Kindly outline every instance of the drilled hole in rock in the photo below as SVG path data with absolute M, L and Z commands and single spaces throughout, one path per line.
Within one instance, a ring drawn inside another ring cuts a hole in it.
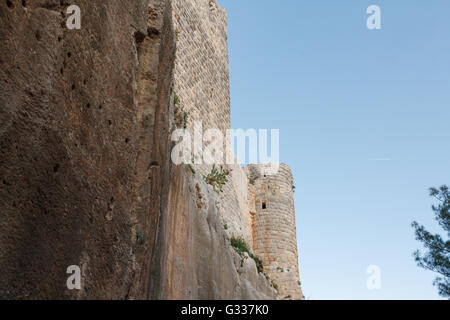
M 129 142 L 129 138 L 126 138 L 125 141 L 125 143 L 128 143 Z
M 72 86 L 72 90 L 75 90 L 76 87 L 74 83 Z
M 87 84 L 87 80 L 85 78 L 83 81 L 84 86 L 85 85 Z
M 10 8 L 14 8 L 14 4 L 10 1 L 8 1 L 10 0 L 6 1 L 7 6 Z
M 72 52 L 68 52 L 67 54 L 67 58 L 68 56 L 70 58 L 72 54 L 70 53 Z
M 35 36 L 37 40 L 41 40 L 41 35 L 39 30 L 35 32 Z
M 100 110 L 104 107 L 100 104 L 98 108 L 99 108 Z
M 53 168 L 53 172 L 55 173 L 59 171 L 60 165 L 59 164 L 55 164 L 55 166 Z
M 109 127 L 110 126 L 112 125 L 112 121 L 110 120 L 108 120 Z
M 58 42 L 61 42 L 62 41 L 62 37 L 60 36 L 58 36 Z
M 267 209 L 267 207 L 266 202 L 263 202 L 262 204 L 262 208 L 263 210 Z
M 25 7 L 27 6 L 26 0 L 22 0 L 22 6 Z
M 91 106 L 89 102 L 86 106 L 86 108 L 91 108 L 89 107 Z
M 143 41 L 145 38 L 145 34 L 141 33 L 143 32 L 137 31 L 134 34 L 135 40 L 138 45 L 143 42 Z
M 63 75 L 64 72 L 62 67 L 60 70 L 61 75 Z

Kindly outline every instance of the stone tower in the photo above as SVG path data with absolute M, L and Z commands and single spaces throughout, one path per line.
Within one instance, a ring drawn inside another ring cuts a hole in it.
M 246 168 L 249 180 L 249 201 L 254 203 L 249 204 L 252 223 L 252 243 L 254 252 L 263 260 L 264 269 L 269 276 L 277 284 L 280 298 L 289 299 L 303 299 L 299 277 L 294 201 L 293 194 L 293 177 L 289 166 L 281 164 L 276 175 L 266 175 L 266 165 L 251 165 Z

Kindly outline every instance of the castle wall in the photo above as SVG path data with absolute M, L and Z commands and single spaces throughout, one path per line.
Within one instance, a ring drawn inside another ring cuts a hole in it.
M 178 127 L 184 126 L 184 113 L 186 113 L 187 127 L 193 135 L 195 121 L 201 121 L 203 131 L 212 128 L 220 129 L 225 138 L 226 130 L 230 129 L 230 92 L 227 35 L 227 15 L 225 10 L 220 8 L 216 0 L 173 0 L 173 16 L 177 41 L 177 47 L 174 74 L 174 93 L 179 99 L 178 111 L 175 115 L 175 122 Z M 247 176 L 239 164 L 224 166 L 232 171 L 227 183 L 216 204 L 219 210 L 223 224 L 227 227 L 228 235 L 243 236 L 249 243 L 251 239 L 251 224 L 247 202 Z M 194 168 L 200 175 L 207 175 L 211 170 L 211 165 L 202 165 L 196 156 Z M 220 164 L 225 164 L 225 154 L 224 159 Z
M 223 131 L 230 128 L 230 98 L 227 35 L 227 16 L 225 10 L 221 9 L 215 0 L 173 0 L 172 3 L 177 45 L 176 59 L 174 73 L 174 92 L 179 98 L 180 106 L 187 114 L 188 126 L 192 128 L 195 120 L 201 120 L 204 129 L 217 128 Z
M 249 176 L 250 183 L 249 184 L 250 194 L 254 194 L 255 211 L 253 223 L 253 246 L 254 252 L 262 258 L 265 272 L 277 283 L 279 289 L 279 294 L 281 298 L 303 299 L 299 280 L 298 259 L 294 203 L 293 194 L 293 177 L 290 169 L 287 165 L 281 164 L 277 175 L 264 175 L 264 165 L 250 165 L 247 169 Z

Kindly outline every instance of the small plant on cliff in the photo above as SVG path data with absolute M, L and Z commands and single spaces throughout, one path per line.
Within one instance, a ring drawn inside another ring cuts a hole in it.
M 249 253 L 250 251 L 248 244 L 245 241 L 242 237 L 237 237 L 233 236 L 230 241 L 231 243 L 231 245 L 239 255 L 241 255 L 245 252 Z
M 195 176 L 196 172 L 196 171 L 191 164 L 189 164 L 187 165 L 192 174 L 194 174 Z
M 225 168 L 224 170 L 222 165 L 220 166 L 220 170 L 217 169 L 215 165 L 214 164 L 211 171 L 208 175 L 204 175 L 203 178 L 206 183 L 212 186 L 214 191 L 218 194 L 219 194 L 223 191 L 223 187 L 228 180 L 228 178 L 227 178 L 230 174 L 230 170 L 226 169 Z
M 186 129 L 187 129 L 188 117 L 188 113 L 185 111 L 183 111 L 183 128 Z
M 137 241 L 139 244 L 143 244 L 146 240 L 146 238 L 142 231 L 138 230 L 136 232 L 136 237 Z
M 278 287 L 277 283 L 275 283 L 272 279 L 271 282 L 272 287 L 278 291 L 279 288 Z
M 256 266 L 259 273 L 263 273 L 264 271 L 263 267 L 263 263 L 259 256 L 253 254 L 250 249 L 248 245 L 242 237 L 237 237 L 233 236 L 230 241 L 232 246 L 239 255 L 241 256 L 246 252 L 249 256 L 251 258 L 255 261 Z
M 187 128 L 189 113 L 186 111 L 184 109 L 181 105 L 179 97 L 175 94 L 174 93 L 174 98 L 173 102 L 175 107 L 175 122 L 177 126 L 178 127 L 182 125 L 184 129 L 188 129 Z
M 263 263 L 260 257 L 256 255 L 250 254 L 249 254 L 251 258 L 255 261 L 258 272 L 261 273 L 264 271 Z

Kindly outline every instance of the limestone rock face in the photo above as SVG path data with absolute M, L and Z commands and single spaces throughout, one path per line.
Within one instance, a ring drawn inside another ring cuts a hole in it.
M 167 231 L 163 229 L 161 243 L 167 243 L 167 256 L 161 269 L 165 274 L 161 278 L 161 288 L 158 292 L 165 293 L 156 298 L 179 299 L 275 299 L 277 295 L 276 291 L 262 273 L 258 273 L 254 260 L 247 257 L 240 257 L 230 246 L 230 241 L 223 227 L 217 207 L 217 196 L 210 187 L 205 184 L 199 174 L 192 174 L 187 168 L 179 167 L 174 172 L 169 192 L 167 221 L 164 225 Z
M 0 2 L 0 193 L 0 298 L 91 298 L 124 299 L 132 293 L 136 298 L 147 298 L 143 288 L 131 290 L 139 279 L 139 269 L 151 255 L 150 245 L 157 218 L 150 201 L 161 196 L 151 192 L 151 178 L 157 180 L 152 171 L 165 155 L 152 142 L 166 144 L 167 131 L 159 130 L 168 112 L 174 47 L 173 34 L 171 30 L 169 1 L 144 1 L 76 1 L 81 10 L 81 30 L 67 30 L 66 25 L 68 1 L 53 0 L 13 1 Z M 82 290 L 68 291 L 66 285 L 66 268 L 71 265 L 80 266 L 82 274 Z M 144 245 L 137 244 L 135 232 L 141 228 L 147 239 Z M 145 200 L 140 194 L 147 193 Z M 161 167 L 158 174 L 164 175 Z M 145 97 L 142 88 L 147 90 Z

